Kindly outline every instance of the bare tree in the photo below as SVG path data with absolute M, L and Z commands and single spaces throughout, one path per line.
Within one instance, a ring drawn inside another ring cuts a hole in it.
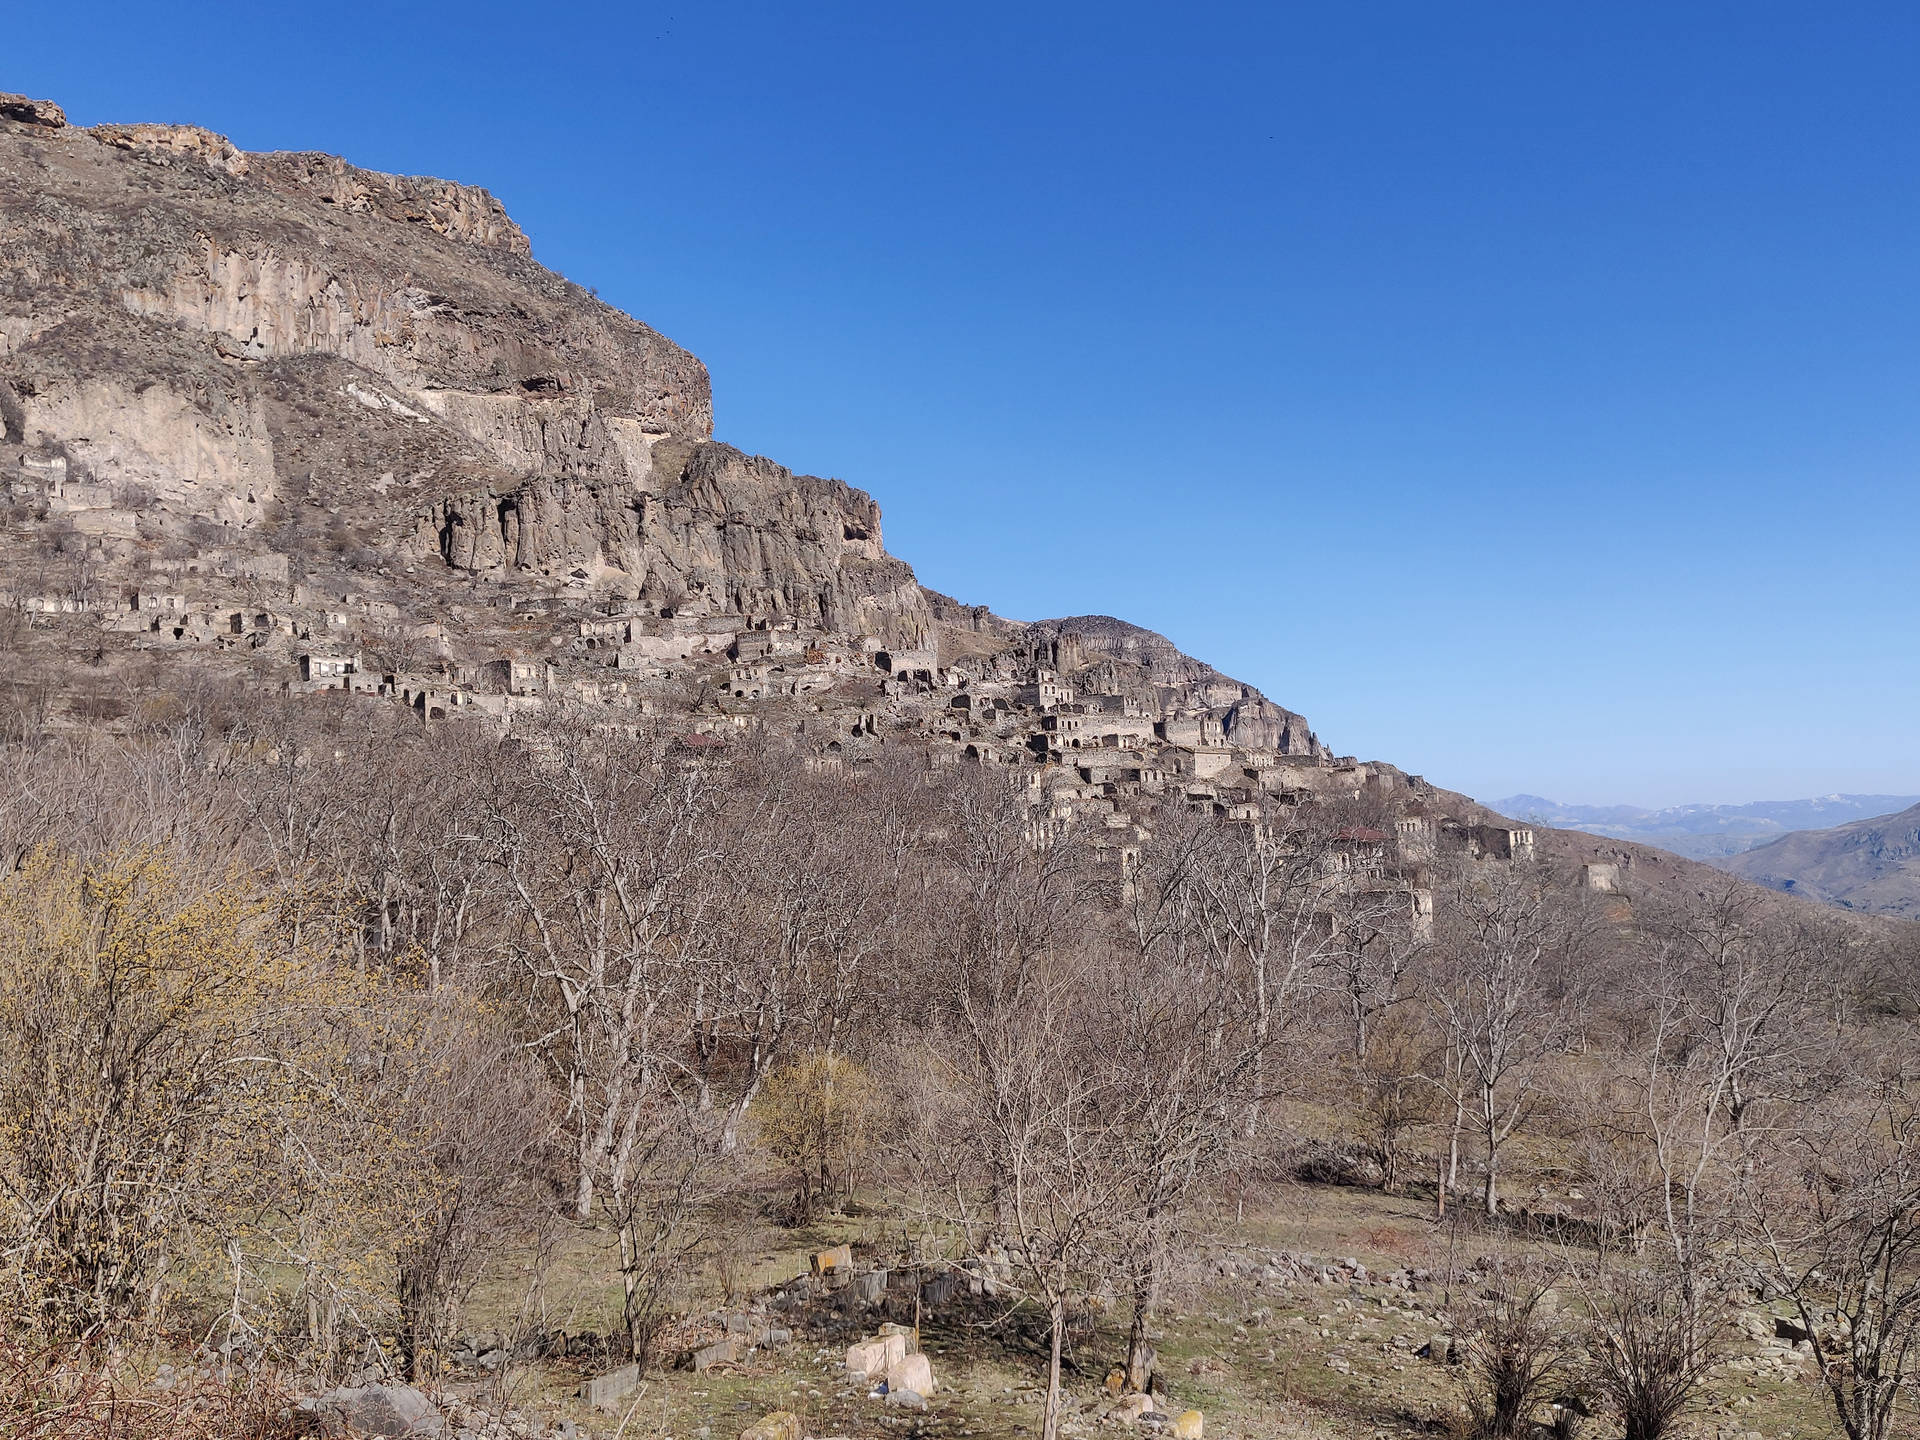
M 1636 1096 L 1638 1128 L 1656 1180 L 1654 1211 L 1669 1252 L 1671 1277 L 1683 1309 L 1705 1325 L 1699 1302 L 1731 1227 L 1736 1196 L 1750 1176 L 1755 1147 L 1785 1114 L 1785 1101 L 1806 1082 L 1800 1061 L 1812 1038 L 1814 966 L 1808 931 L 1765 915 L 1756 898 L 1730 888 L 1670 905 L 1637 966 L 1633 1008 L 1641 1041 L 1626 1083 Z
M 490 1262 L 552 1214 L 547 1151 L 560 1118 L 536 1065 L 469 996 L 444 988 L 415 999 L 416 1032 L 407 1046 L 394 1050 L 384 1067 L 392 1093 L 386 1106 L 401 1127 L 393 1142 L 408 1162 L 428 1169 L 416 1223 L 396 1261 L 400 1356 L 404 1374 L 416 1379 L 433 1374 L 466 1299 Z
M 1441 923 L 1430 1002 L 1447 1035 L 1457 1079 L 1456 1115 L 1469 1110 L 1485 1159 L 1483 1202 L 1487 1214 L 1498 1214 L 1501 1150 L 1532 1107 L 1542 1066 L 1560 1032 L 1563 1019 L 1554 972 L 1574 941 L 1564 904 L 1557 904 L 1544 871 L 1490 863 L 1461 869 L 1450 887 Z
M 1243 1001 L 1248 979 L 1234 964 L 1245 952 L 1209 944 L 1199 912 L 1207 902 L 1199 870 L 1213 858 L 1215 822 L 1168 809 L 1160 815 L 1125 879 L 1122 910 L 1127 950 L 1111 962 L 1097 1008 L 1118 1073 L 1105 1118 L 1114 1162 L 1127 1180 L 1121 1239 L 1132 1303 L 1126 1362 L 1127 1384 L 1137 1392 L 1150 1388 L 1155 1361 L 1152 1332 L 1167 1276 L 1169 1246 L 1204 1177 L 1217 1173 L 1230 1159 L 1237 1128 L 1233 1122 L 1254 1100 L 1264 1061 L 1258 1027 Z
M 1312 803 L 1288 809 L 1275 808 L 1259 823 L 1218 826 L 1207 832 L 1204 856 L 1193 867 L 1200 902 L 1194 912 L 1201 936 L 1214 953 L 1216 966 L 1241 977 L 1245 1004 L 1251 1017 L 1254 1073 L 1242 1127 L 1249 1138 L 1256 1133 L 1264 1101 L 1274 1090 L 1273 1068 L 1279 1040 L 1299 1014 L 1299 1005 L 1320 968 L 1344 945 L 1340 918 L 1355 885 L 1342 836 L 1347 827 L 1343 815 Z
M 648 735 L 633 740 L 562 717 L 528 734 L 533 763 L 505 774 L 475 843 L 482 845 L 517 905 L 519 929 L 509 934 L 504 957 L 525 997 L 534 1046 L 565 1091 L 574 1152 L 574 1214 L 585 1221 L 598 1201 L 618 1230 L 629 1339 L 636 1359 L 647 1358 L 659 1283 L 674 1258 L 696 1241 L 699 1204 L 721 1186 L 725 1132 L 712 1118 L 696 1060 L 697 1001 L 724 930 L 713 873 L 721 857 L 714 819 L 720 762 L 678 752 Z
M 1920 1104 L 1912 1077 L 1910 1044 L 1875 1067 L 1876 1073 L 1836 1081 L 1831 1092 L 1809 1108 L 1792 1134 L 1775 1136 L 1758 1156 L 1759 1173 L 1742 1194 L 1747 1207 L 1747 1254 L 1760 1282 L 1789 1300 L 1815 1350 L 1824 1387 L 1847 1440 L 1879 1440 L 1896 1433 L 1896 1414 L 1902 1395 L 1910 1388 L 1920 1347 Z
M 1042 1440 L 1056 1440 L 1061 1416 L 1060 1374 L 1071 1296 L 1103 1270 L 1125 1179 L 1112 1160 L 1103 1118 L 1115 1090 L 1110 1041 L 1092 1021 L 1101 951 L 1083 942 L 1079 923 L 1087 914 L 1090 878 L 1085 858 L 1069 838 L 1038 837 L 1027 825 L 1022 801 L 992 780 L 968 775 L 954 781 L 938 816 L 941 850 L 951 867 L 938 902 L 946 959 L 934 975 L 946 1024 L 928 1034 L 936 1049 L 931 1071 L 946 1076 L 948 1096 L 928 1179 L 951 1199 L 953 1219 L 1004 1235 L 1017 1259 L 1020 1284 L 1045 1310 L 1051 1340 Z

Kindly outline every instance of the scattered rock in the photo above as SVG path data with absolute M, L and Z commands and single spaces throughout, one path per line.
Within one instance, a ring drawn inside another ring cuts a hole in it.
M 907 1356 L 906 1338 L 898 1334 L 884 1334 L 879 1337 L 850 1346 L 846 1353 L 846 1369 L 849 1374 L 863 1380 L 887 1373 L 889 1369 Z
M 812 1255 L 810 1263 L 813 1275 L 825 1275 L 835 1271 L 851 1271 L 853 1263 L 851 1247 L 844 1244 Z
M 738 1362 L 741 1346 L 737 1338 L 728 1336 L 710 1345 L 695 1350 L 691 1358 L 692 1368 L 697 1372 L 702 1372 L 717 1364 Z
M 1112 1408 L 1109 1413 L 1112 1417 L 1129 1422 L 1138 1420 L 1153 1411 L 1153 1402 L 1150 1396 L 1143 1394 L 1135 1394 L 1122 1397 Z

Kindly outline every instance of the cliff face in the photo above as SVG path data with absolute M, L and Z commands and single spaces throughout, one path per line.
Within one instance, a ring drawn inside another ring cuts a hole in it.
M 879 507 L 865 493 L 714 442 L 708 373 L 691 353 L 535 262 L 526 236 L 487 191 L 442 180 L 378 175 L 321 154 L 249 154 L 199 127 L 139 124 L 73 129 L 51 103 L 0 96 L 0 465 L 13 503 L 0 552 L 0 608 L 32 616 L 29 652 L 97 656 L 85 672 L 63 671 L 70 715 L 110 716 L 142 666 L 163 657 L 263 688 L 343 687 L 438 709 L 472 704 L 497 715 L 562 698 L 668 712 L 752 711 L 837 748 L 897 736 L 962 753 L 1057 765 L 1079 746 L 1200 748 L 1177 772 L 1216 774 L 1232 752 L 1326 761 L 1304 719 L 1138 627 L 1096 616 L 1024 625 L 925 591 L 883 544 Z
M 619 479 L 539 476 L 521 484 L 443 497 L 424 513 L 417 539 L 421 552 L 434 551 L 454 569 L 485 575 L 514 571 L 540 576 L 564 576 L 581 569 L 589 582 L 614 583 L 623 597 L 682 615 L 740 615 L 801 622 L 843 634 L 880 636 L 899 646 L 917 646 L 926 639 L 931 618 L 909 567 L 884 553 L 878 509 L 870 497 L 839 482 L 796 475 L 772 462 L 716 443 L 661 446 L 657 458 L 643 448 Z
M 534 263 L 525 237 L 486 191 L 442 181 L 379 176 L 321 155 L 242 155 L 221 138 L 187 126 L 109 126 L 90 131 L 9 124 L 0 169 L 8 348 L 18 351 L 64 321 L 114 310 L 203 333 L 219 356 L 237 363 L 308 354 L 338 355 L 404 392 L 487 395 L 493 414 L 517 409 L 523 424 L 538 428 L 549 402 L 564 397 L 655 431 L 705 438 L 712 432 L 711 396 L 705 368 L 685 350 Z
M 900 644 L 920 644 L 930 623 L 908 568 L 883 553 L 877 506 L 863 493 L 712 444 L 710 387 L 703 364 L 676 344 L 532 262 L 529 241 L 487 191 L 436 180 L 374 175 L 322 154 L 249 155 L 195 126 L 118 125 L 78 131 L 17 99 L 0 138 L 0 411 L 17 463 L 65 464 L 56 508 L 112 541 L 105 561 L 137 579 L 144 545 L 187 544 L 212 525 L 222 546 L 285 552 L 291 572 L 325 570 L 288 511 L 323 510 L 346 555 L 375 556 L 429 584 L 435 559 L 456 576 L 583 578 L 612 596 L 741 613 L 792 615 Z

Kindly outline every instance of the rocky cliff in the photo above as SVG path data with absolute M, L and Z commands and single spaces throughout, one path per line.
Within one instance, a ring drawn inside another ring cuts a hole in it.
M 17 586 L 92 605 L 102 575 L 135 584 L 208 545 L 239 565 L 281 555 L 290 582 L 421 591 L 383 597 L 401 609 L 433 610 L 435 581 L 516 579 L 575 581 L 598 596 L 694 611 L 790 616 L 908 646 L 925 641 L 930 617 L 907 568 L 885 555 L 873 500 L 841 483 L 800 476 L 715 443 L 706 369 L 682 348 L 535 263 L 527 239 L 488 192 L 443 181 L 375 175 L 321 154 L 248 155 L 203 129 L 155 124 L 68 128 L 55 106 L 13 98 L 0 124 L 0 404 L 11 461 L 56 530 L 88 534 L 86 580 L 73 573 L 77 547 L 60 542 L 11 572 Z
M 924 591 L 883 545 L 879 508 L 866 493 L 715 443 L 707 371 L 686 350 L 533 261 L 530 241 L 487 191 L 442 180 L 375 175 L 323 154 L 248 154 L 200 127 L 142 124 L 73 128 L 53 103 L 0 97 L 0 419 L 12 504 L 0 573 L 13 613 L 31 616 L 22 654 L 98 653 L 92 676 L 68 676 L 57 689 L 81 690 L 158 653 L 257 683 L 390 692 L 505 713 L 564 697 L 698 711 L 739 702 L 850 715 L 814 728 L 882 738 L 876 718 L 931 740 L 1008 742 L 1014 756 L 1042 712 L 1112 704 L 1206 747 L 1325 758 L 1304 720 L 1135 626 L 1087 617 L 1026 626 Z M 936 692 L 971 685 L 993 718 L 958 726 Z M 68 694 L 94 723 L 113 705 Z M 789 650 L 816 669 L 789 676 Z M 740 644 L 756 631 L 798 638 Z

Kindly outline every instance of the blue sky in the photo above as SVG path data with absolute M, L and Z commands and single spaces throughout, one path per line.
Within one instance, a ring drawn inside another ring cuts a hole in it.
M 1920 792 L 1920 630 L 1916 630 L 1920 347 L 1920 9 L 1857 4 L 877 5 L 250 5 L 177 2 L 25 7 L 0 41 L 0 87 L 59 99 L 77 122 L 172 119 L 209 125 L 250 149 L 327 149 L 374 168 L 445 175 L 492 188 L 533 238 L 536 256 L 695 350 L 713 371 L 719 438 L 874 492 L 890 544 L 930 585 L 1019 618 L 1104 611 L 1150 626 L 1303 713 L 1333 745 L 1489 798 L 1522 789 L 1573 802 L 1737 801 L 1839 791 Z

